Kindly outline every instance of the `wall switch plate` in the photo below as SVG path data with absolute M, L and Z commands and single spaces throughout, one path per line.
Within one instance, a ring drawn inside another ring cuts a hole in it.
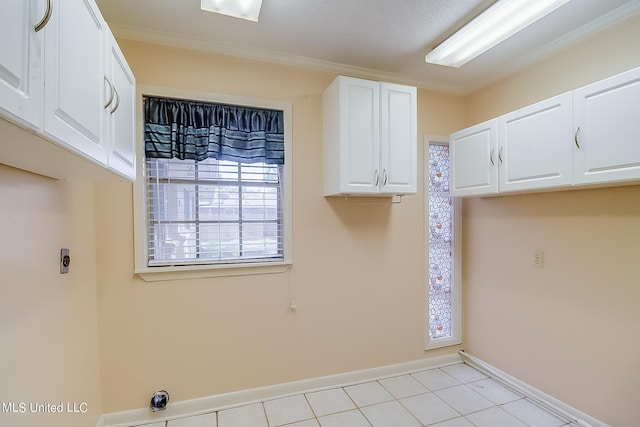
M 62 248 L 60 252 L 60 274 L 66 274 L 69 272 L 70 258 L 69 253 L 69 249 L 65 248 Z
M 539 268 L 543 268 L 544 260 L 544 252 L 540 250 L 539 250 L 534 253 L 534 255 L 533 266 Z

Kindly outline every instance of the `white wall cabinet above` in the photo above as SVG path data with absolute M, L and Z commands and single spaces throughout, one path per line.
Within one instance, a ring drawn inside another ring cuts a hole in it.
M 8 0 L 0 4 L 0 36 L 5 40 L 16 40 L 16 43 L 2 43 L 0 50 L 0 117 L 34 133 L 20 138 L 20 143 L 4 141 L 0 161 L 7 164 L 41 174 L 58 178 L 76 177 L 68 166 L 78 164 L 73 156 L 87 159 L 96 165 L 131 180 L 135 178 L 134 121 L 134 103 L 135 80 L 97 6 L 94 1 Z M 51 153 L 59 164 L 47 165 L 27 154 L 41 151 Z M 106 176 L 99 170 L 95 176 Z M 85 172 L 93 169 L 81 167 Z
M 102 164 L 106 164 L 107 152 L 102 139 L 103 127 L 101 101 L 104 97 L 102 92 L 105 48 L 103 35 L 104 25 L 96 5 L 91 2 L 78 1 L 53 3 L 51 19 L 45 28 L 45 63 L 44 132 L 54 138 L 67 144 L 72 148 Z
M 451 193 L 455 197 L 490 195 L 502 193 L 574 188 L 578 186 L 599 185 L 640 181 L 640 67 L 562 95 L 545 100 L 455 133 L 451 135 Z
M 600 81 L 574 91 L 574 125 L 576 130 L 574 142 L 574 183 L 579 184 L 587 184 L 609 182 L 621 182 L 640 179 L 640 67 Z
M 570 92 L 537 103 L 507 114 L 498 119 L 499 133 L 498 138 L 499 192 L 508 192 L 547 188 L 571 185 L 573 172 L 571 139 L 573 134 L 572 117 L 572 94 Z
M 451 195 L 458 197 L 465 196 L 498 194 L 498 168 L 496 152 L 498 144 L 498 119 L 493 119 L 488 121 L 478 124 L 450 135 L 450 158 L 453 169 L 450 178 L 450 187 Z
M 111 33 L 106 33 L 107 52 L 106 59 L 106 72 L 104 78 L 108 95 L 103 106 L 103 114 L 105 118 L 104 134 L 103 138 L 108 149 L 107 162 L 109 168 L 134 181 L 136 177 L 136 149 L 135 126 L 135 78 L 122 53 Z
M 42 80 L 43 60 L 43 47 L 44 39 L 42 30 L 35 32 L 35 27 L 47 14 L 46 0 L 4 0 L 0 8 L 0 69 L 0 106 L 8 116 L 24 125 L 40 129 L 42 121 L 41 112 L 43 84 Z
M 389 196 L 415 193 L 417 180 L 417 91 L 415 87 L 366 80 L 342 76 L 338 76 L 324 92 L 323 105 L 324 194 L 328 196 L 339 195 L 350 195 Z

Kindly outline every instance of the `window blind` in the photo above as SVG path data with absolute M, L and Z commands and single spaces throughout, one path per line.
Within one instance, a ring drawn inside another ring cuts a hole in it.
M 283 166 L 278 164 L 248 163 L 210 158 L 201 161 L 158 158 L 146 158 L 146 188 L 148 252 L 148 266 L 156 266 L 280 261 L 284 260 L 284 233 L 282 203 L 282 182 Z

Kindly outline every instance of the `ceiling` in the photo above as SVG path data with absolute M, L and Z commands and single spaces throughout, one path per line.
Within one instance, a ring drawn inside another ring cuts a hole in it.
M 96 0 L 102 13 L 117 37 L 153 42 L 332 71 L 340 73 L 410 84 L 453 93 L 469 93 L 527 65 L 640 12 L 640 0 L 572 0 L 524 30 L 458 69 L 424 63 L 425 54 L 467 22 L 492 4 L 495 0 L 264 0 L 258 23 L 200 11 L 200 0 Z

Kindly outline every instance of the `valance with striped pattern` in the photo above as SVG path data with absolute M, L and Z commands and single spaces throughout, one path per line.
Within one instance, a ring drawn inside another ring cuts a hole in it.
M 263 109 L 250 107 L 153 97 L 146 97 L 144 105 L 144 133 L 145 153 L 148 158 L 174 158 L 201 161 L 207 158 L 214 158 L 218 160 L 229 160 L 244 163 L 284 164 L 284 120 L 282 111 Z

